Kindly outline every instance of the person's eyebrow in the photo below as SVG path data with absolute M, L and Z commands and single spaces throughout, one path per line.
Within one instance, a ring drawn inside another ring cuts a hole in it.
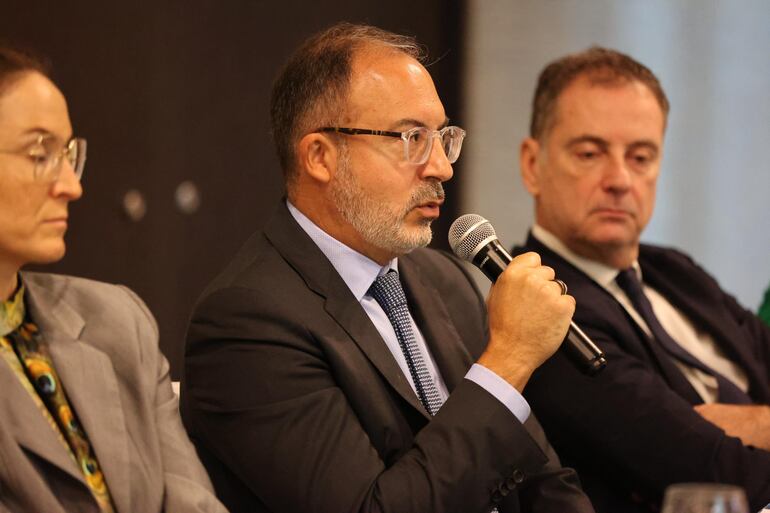
M 567 148 L 583 143 L 591 143 L 596 145 L 602 149 L 602 150 L 606 150 L 608 146 L 608 142 L 600 137 L 589 135 L 581 135 L 576 137 L 575 137 L 568 140 L 565 145 Z
M 33 127 L 23 132 L 23 135 L 41 135 L 44 137 L 52 137 L 55 135 L 54 134 L 47 130 L 43 128 L 39 127 Z
M 651 150 L 657 154 L 659 152 L 659 148 L 658 144 L 653 141 L 649 140 L 639 140 L 641 141 L 636 141 L 629 145 L 628 150 L 632 150 L 640 148 L 646 148 Z
M 63 142 L 66 140 L 63 140 L 54 133 L 44 128 L 40 127 L 35 127 L 27 130 L 22 133 L 22 136 L 27 136 L 42 137 L 43 140 L 54 140 L 58 142 Z
M 392 125 L 392 128 L 395 129 L 407 127 L 414 127 L 418 126 L 423 127 L 428 127 L 423 121 L 411 118 L 405 118 L 397 121 Z M 447 126 L 449 122 L 449 118 L 445 117 L 444 121 L 438 128 L 439 130 Z

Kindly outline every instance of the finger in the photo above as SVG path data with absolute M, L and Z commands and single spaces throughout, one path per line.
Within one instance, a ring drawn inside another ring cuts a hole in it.
M 560 283 L 563 283 L 558 280 L 549 280 L 546 284 L 549 290 L 549 291 L 553 291 L 554 295 L 563 296 L 565 295 L 564 289 Z
M 553 281 L 555 277 L 555 271 L 551 268 L 547 266 L 537 266 L 524 270 L 523 272 L 536 277 L 541 280 L 546 281 Z
M 548 266 L 542 265 L 539 270 L 544 279 L 551 281 L 555 279 L 555 273 L 554 269 Z
M 525 267 L 537 267 L 541 265 L 541 261 L 540 257 L 537 253 L 533 252 L 528 252 L 517 256 L 513 258 L 512 263 L 518 266 Z

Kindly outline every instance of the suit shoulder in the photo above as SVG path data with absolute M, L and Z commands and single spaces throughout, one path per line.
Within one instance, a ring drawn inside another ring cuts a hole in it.
M 675 273 L 685 271 L 699 273 L 711 281 L 715 281 L 713 277 L 698 263 L 689 255 L 676 248 L 646 244 L 641 244 L 640 249 L 639 260 L 643 270 L 646 264 L 657 269 L 667 269 Z
M 154 317 L 142 299 L 127 286 L 109 283 L 70 275 L 24 272 L 22 278 L 30 294 L 34 295 L 36 301 L 40 301 L 49 308 L 69 308 L 88 321 L 88 326 L 107 325 L 118 331 L 122 328 L 136 330 L 138 325 L 146 326 L 157 338 L 157 327 Z
M 141 299 L 127 287 L 74 276 L 39 273 L 23 273 L 23 279 L 28 288 L 31 298 L 43 319 L 37 319 L 38 324 L 55 329 L 63 329 L 84 342 L 108 354 L 113 362 L 139 362 L 148 357 L 156 358 L 158 353 L 158 329 L 154 317 Z M 82 325 L 82 333 L 69 331 L 78 328 Z
M 250 327 L 280 324 L 285 325 L 295 325 L 300 320 L 305 321 L 322 307 L 323 299 L 308 284 L 304 275 L 271 244 L 262 232 L 256 232 L 218 275 L 204 290 L 195 303 L 190 320 L 191 329 L 202 324 L 229 329 L 233 327 L 249 325 Z M 324 275 L 334 273 L 333 267 L 327 263 L 318 265 Z
M 659 261 L 678 262 L 682 264 L 697 265 L 692 257 L 676 247 L 663 246 L 648 244 L 640 244 L 640 259 Z
M 30 272 L 26 271 L 22 273 L 22 280 L 28 287 L 43 288 L 47 290 L 58 297 L 65 294 L 97 294 L 117 286 L 105 282 L 76 276 L 41 272 Z
M 34 290 L 45 290 L 49 297 L 56 300 L 67 300 L 79 303 L 102 303 L 106 301 L 116 301 L 135 306 L 146 307 L 138 295 L 125 285 L 114 284 L 76 276 L 47 273 L 26 272 L 22 273 L 24 283 Z
M 290 280 L 290 276 L 295 275 L 290 266 L 275 248 L 266 238 L 261 230 L 253 233 L 225 266 L 208 285 L 199 297 L 198 302 L 203 302 L 211 295 L 219 295 L 224 291 L 229 290 L 246 289 L 254 291 L 266 290 L 271 291 L 286 285 L 286 280 Z

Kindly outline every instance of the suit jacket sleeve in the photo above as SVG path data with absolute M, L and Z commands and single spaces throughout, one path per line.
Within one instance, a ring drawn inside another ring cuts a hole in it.
M 766 324 L 759 316 L 741 306 L 735 298 L 728 294 L 724 294 L 724 302 L 725 308 L 729 315 L 734 319 L 736 324 L 744 330 L 746 339 L 754 342 L 754 348 L 756 348 L 755 363 L 761 370 L 765 382 L 770 382 L 770 325 Z M 765 402 L 770 402 L 770 387 L 766 387 L 765 391 L 766 397 Z
M 155 421 L 160 445 L 164 486 L 164 502 L 163 511 L 167 513 L 199 512 L 218 513 L 227 511 L 215 497 L 208 475 L 197 457 L 195 449 L 189 440 L 180 420 L 177 398 L 172 389 L 168 362 L 158 349 L 155 360 L 155 372 L 157 383 L 155 394 Z M 145 336 L 151 337 L 156 342 L 152 345 L 157 348 L 158 332 L 156 322 L 144 303 L 129 289 L 122 287 L 145 315 L 147 323 L 142 330 Z
M 342 329 L 318 319 L 324 301 L 283 275 L 274 285 L 256 290 L 233 286 L 222 288 L 206 296 L 196 309 L 188 335 L 182 414 L 197 443 L 202 446 L 262 503 L 263 511 L 344 512 L 489 512 L 494 496 L 501 500 L 518 485 L 511 479 L 514 469 L 528 477 L 543 474 L 547 458 L 537 442 L 503 405 L 475 383 L 461 379 L 437 415 L 411 439 L 409 423 L 423 422 L 399 411 L 407 405 L 390 402 L 380 377 L 347 346 L 354 343 Z M 372 412 L 356 410 L 350 405 L 350 390 L 371 390 Z M 374 434 L 400 450 L 381 453 L 370 438 Z M 354 300 L 350 308 L 361 308 Z
M 530 474 L 517 488 L 521 511 L 536 513 L 541 512 L 556 512 L 587 513 L 595 510 L 581 488 L 577 474 L 573 469 L 564 467 L 554 449 L 551 445 L 533 411 L 524 424 L 529 434 L 536 442 L 546 456 L 548 460 L 536 474 Z M 468 343 L 472 351 L 472 358 L 477 359 L 485 347 L 488 339 L 488 329 L 486 305 L 469 271 L 469 266 L 452 255 L 446 254 L 446 261 L 454 265 L 463 277 L 470 291 L 464 294 L 463 289 L 454 283 L 444 289 L 447 284 L 445 276 L 454 275 L 439 265 L 425 266 L 422 270 L 428 281 L 436 286 L 439 295 L 447 305 L 453 318 L 457 320 L 456 324 L 466 325 L 471 304 L 475 304 L 474 314 L 481 318 L 483 323 L 483 335 L 479 333 L 463 333 L 465 339 L 478 339 L 479 344 Z M 516 482 L 517 475 L 508 478 L 502 488 Z M 472 303 L 468 301 L 472 295 L 475 299 Z M 443 255 L 443 252 L 435 252 L 434 255 Z
M 593 513 L 594 509 L 590 501 L 581 488 L 579 479 L 575 471 L 570 468 L 563 467 L 558 456 L 548 440 L 537 418 L 532 413 L 525 423 L 526 428 L 547 456 L 547 462 L 537 474 L 530 476 L 525 485 L 520 490 L 521 511 L 535 513 L 559 512 L 582 513 Z

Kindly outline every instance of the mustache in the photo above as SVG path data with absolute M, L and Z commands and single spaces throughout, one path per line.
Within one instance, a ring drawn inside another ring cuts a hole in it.
M 442 183 L 437 181 L 431 181 L 420 185 L 412 194 L 408 203 L 408 211 L 424 203 L 432 201 L 442 201 L 445 197 L 445 192 Z

